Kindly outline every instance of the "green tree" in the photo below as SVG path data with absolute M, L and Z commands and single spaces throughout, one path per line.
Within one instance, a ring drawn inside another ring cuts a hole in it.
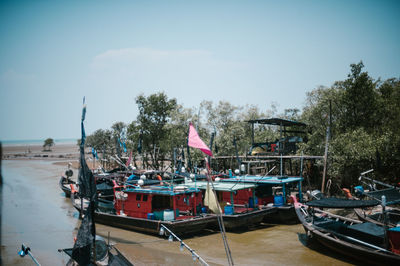
M 350 65 L 350 73 L 345 81 L 336 81 L 332 87 L 320 87 L 307 94 L 307 102 L 302 114 L 302 120 L 310 125 L 310 132 L 308 136 L 308 143 L 302 145 L 301 150 L 307 153 L 318 155 L 322 155 L 324 150 L 326 129 L 330 125 L 331 136 L 329 148 L 328 175 L 335 184 L 334 188 L 358 184 L 357 180 L 359 173 L 368 169 L 374 168 L 375 177 L 388 182 L 393 182 L 400 172 L 397 166 L 400 164 L 400 84 L 398 79 L 390 79 L 384 82 L 376 81 L 365 72 L 361 71 L 365 65 L 362 62 Z
M 143 95 L 139 95 L 136 99 L 136 104 L 138 105 L 139 113 L 136 122 L 137 125 L 140 130 L 140 135 L 143 142 L 143 152 L 147 162 L 150 160 L 152 164 L 148 164 L 157 169 L 163 167 L 163 163 L 167 153 L 171 150 L 163 144 L 170 132 L 166 126 L 166 125 L 170 120 L 172 111 L 176 108 L 177 104 L 176 99 L 169 99 L 165 93 L 157 93 L 146 97 Z
M 122 122 L 115 122 L 111 127 L 112 142 L 115 146 L 115 152 L 120 156 L 122 152 L 121 145 L 120 143 L 126 142 L 126 134 L 127 126 Z
M 361 61 L 359 64 L 350 64 L 351 72 L 348 76 L 348 79 L 343 82 L 344 92 L 342 104 L 344 108 L 344 112 L 342 117 L 343 121 L 342 126 L 351 129 L 362 127 L 367 130 L 373 130 L 374 126 L 378 121 L 376 113 L 378 100 L 376 86 L 376 84 L 373 79 L 369 76 L 367 72 L 362 72 L 364 65 Z
M 103 158 L 105 158 L 107 154 L 111 154 L 113 149 L 114 145 L 112 142 L 112 132 L 109 130 L 98 129 L 92 134 L 86 137 L 86 145 L 93 148 L 97 150 L 98 153 L 102 153 L 103 154 Z
M 51 151 L 51 147 L 55 145 L 54 140 L 51 138 L 47 138 L 44 142 L 43 147 L 44 151 Z

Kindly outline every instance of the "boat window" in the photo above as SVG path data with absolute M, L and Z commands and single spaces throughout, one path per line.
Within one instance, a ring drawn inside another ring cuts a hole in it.
M 173 207 L 172 197 L 161 195 L 153 195 L 152 200 L 152 209 L 172 209 Z
M 143 201 L 147 201 L 148 199 L 148 195 L 143 195 Z
M 138 194 L 136 196 L 136 201 L 140 201 L 141 200 L 141 196 L 142 195 Z

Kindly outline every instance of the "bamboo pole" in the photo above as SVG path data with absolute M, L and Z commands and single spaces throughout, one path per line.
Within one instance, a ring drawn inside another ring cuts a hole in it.
M 330 128 L 328 125 L 326 135 L 325 151 L 324 154 L 324 162 L 323 175 L 322 179 L 321 192 L 324 193 L 325 185 L 326 176 L 327 166 L 328 147 L 329 137 Z

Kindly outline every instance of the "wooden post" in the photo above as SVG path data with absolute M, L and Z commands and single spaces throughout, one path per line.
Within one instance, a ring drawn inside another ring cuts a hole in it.
M 254 123 L 251 123 L 252 127 L 251 129 L 252 131 L 251 137 L 252 143 L 252 147 L 254 144 Z
M 327 164 L 328 148 L 329 136 L 330 128 L 328 125 L 327 129 L 326 138 L 325 150 L 324 157 L 324 161 L 323 176 L 322 181 L 321 192 L 324 193 L 325 183 L 326 178 Z

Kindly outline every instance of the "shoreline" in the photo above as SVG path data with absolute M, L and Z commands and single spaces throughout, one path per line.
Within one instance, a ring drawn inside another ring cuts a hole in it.
M 73 168 L 78 169 L 79 165 L 79 148 L 77 144 L 67 143 L 53 145 L 50 151 L 43 151 L 43 145 L 33 144 L 21 145 L 17 144 L 11 145 L 2 145 L 2 161 L 13 160 L 19 160 L 23 161 L 30 160 L 36 160 L 51 161 L 55 164 L 60 165 L 68 165 L 69 161 L 71 163 Z

